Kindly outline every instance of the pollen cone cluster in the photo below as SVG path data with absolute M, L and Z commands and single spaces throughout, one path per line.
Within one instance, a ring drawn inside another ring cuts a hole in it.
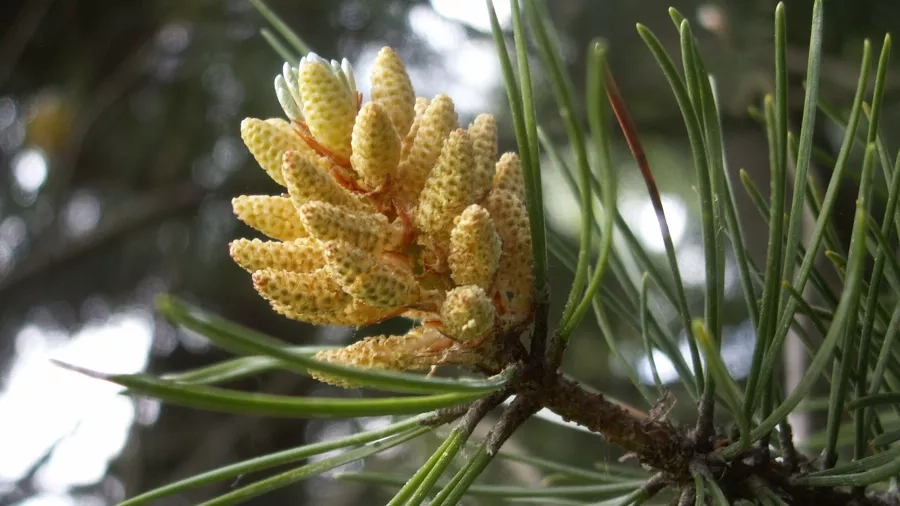
M 231 257 L 252 275 L 254 287 L 281 315 L 317 325 L 363 326 L 399 315 L 416 322 L 406 335 L 370 337 L 342 349 L 319 353 L 318 359 L 357 366 L 399 370 L 425 369 L 440 364 L 474 364 L 480 348 L 489 344 L 494 336 L 525 321 L 531 313 L 533 277 L 529 225 L 524 200 L 524 184 L 517 154 L 507 153 L 498 159 L 496 121 L 484 113 L 465 129 L 460 127 L 452 100 L 448 96 L 416 97 L 403 62 L 393 50 L 384 47 L 376 56 L 371 76 L 371 100 L 364 103 L 348 61 L 330 62 L 310 53 L 295 68 L 287 63 L 275 82 L 276 94 L 288 119 L 245 119 L 240 126 L 243 140 L 263 170 L 285 190 L 282 195 L 239 196 L 232 201 L 237 217 L 273 240 L 240 239 L 230 243 Z M 336 378 L 321 376 L 321 380 L 350 387 Z

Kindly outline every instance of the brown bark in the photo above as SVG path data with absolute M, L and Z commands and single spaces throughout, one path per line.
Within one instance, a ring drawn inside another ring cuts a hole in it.
M 622 407 L 607 400 L 602 394 L 588 392 L 577 383 L 562 377 L 557 377 L 556 381 L 535 393 L 538 401 L 567 420 L 580 424 L 593 431 L 602 434 L 609 442 L 635 454 L 641 462 L 676 477 L 685 479 L 689 477 L 687 473 L 693 451 L 691 443 L 684 432 L 664 419 L 638 418 L 631 412 Z

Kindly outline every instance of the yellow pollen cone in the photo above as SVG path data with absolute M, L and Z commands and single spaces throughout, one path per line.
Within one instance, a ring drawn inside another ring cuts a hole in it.
M 456 287 L 447 293 L 446 299 L 441 310 L 441 320 L 446 334 L 457 341 L 468 341 L 485 335 L 493 326 L 495 315 L 495 308 L 489 297 L 482 288 L 472 285 Z
M 389 176 L 395 173 L 399 162 L 401 149 L 400 140 L 386 112 L 378 103 L 371 102 L 365 104 L 359 111 L 352 133 L 352 154 L 350 158 L 351 165 L 362 181 L 364 187 L 370 190 L 381 188 L 386 182 Z
M 458 285 L 476 285 L 486 290 L 491 286 L 498 268 L 502 250 L 501 241 L 490 214 L 481 206 L 474 204 L 466 208 L 457 219 L 450 238 L 449 265 L 452 278 Z
M 345 158 L 351 155 L 351 134 L 357 110 L 355 96 L 350 96 L 350 91 L 338 75 L 336 75 L 328 64 L 319 59 L 307 58 L 298 68 L 298 85 L 307 127 L 317 142 L 333 153 Z
M 281 270 L 300 273 L 313 271 L 324 266 L 324 258 L 318 241 L 310 238 L 303 238 L 284 242 L 276 241 L 268 241 L 241 239 L 233 241 L 230 245 L 230 253 L 235 262 L 249 272 L 266 269 Z
M 254 195 L 236 196 L 232 201 L 233 212 L 239 219 L 249 226 L 274 239 L 285 241 L 303 237 L 308 235 L 290 198 L 282 196 Z
M 415 114 L 414 107 L 416 99 L 413 87 L 403 62 L 394 50 L 388 47 L 383 47 L 379 52 L 374 61 L 371 77 L 372 89 L 372 101 L 380 105 L 388 115 L 399 138 L 404 138 L 409 131 Z
M 290 150 L 304 152 L 308 152 L 309 148 L 305 141 L 296 133 L 288 122 L 278 119 L 261 120 L 256 118 L 245 118 L 241 124 L 241 137 L 247 147 L 258 163 L 274 181 L 283 186 L 285 185 L 281 170 L 282 158 L 285 152 Z

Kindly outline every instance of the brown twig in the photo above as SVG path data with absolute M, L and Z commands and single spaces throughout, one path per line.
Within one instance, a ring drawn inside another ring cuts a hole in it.
M 520 339 L 523 328 L 515 328 L 495 340 L 478 369 L 494 374 L 505 368 L 499 364 L 516 364 L 519 369 L 510 382 L 510 387 L 517 397 L 513 404 L 514 410 L 507 409 L 504 415 L 516 421 L 521 416 L 527 418 L 544 406 L 566 419 L 603 435 L 608 441 L 634 453 L 642 462 L 679 479 L 689 478 L 688 465 L 695 452 L 691 441 L 663 417 L 644 416 L 606 399 L 603 394 L 589 391 L 575 381 L 564 377 L 555 369 L 549 369 L 548 356 L 530 354 L 526 352 Z M 546 310 L 537 309 L 530 326 L 533 340 L 537 332 L 548 332 L 548 314 Z M 508 437 L 504 427 L 516 428 L 520 422 L 508 422 L 494 428 L 503 430 L 494 445 Z
M 440 426 L 451 422 L 459 418 L 468 412 L 473 405 L 478 401 L 462 404 L 439 410 L 433 415 L 421 420 L 420 425 L 425 426 Z
M 503 444 L 514 432 L 517 428 L 539 410 L 540 406 L 531 399 L 527 397 L 517 397 L 504 412 L 501 418 L 490 431 L 486 440 L 486 448 L 488 455 L 493 456 L 497 453 Z
M 687 476 L 688 465 L 693 454 L 693 447 L 683 432 L 665 420 L 656 420 L 652 418 L 639 418 L 620 406 L 609 401 L 602 394 L 588 392 L 577 383 L 562 377 L 558 376 L 554 382 L 537 391 L 537 397 L 540 403 L 565 419 L 579 424 L 595 432 L 601 433 L 609 442 L 637 455 L 641 462 L 659 470 L 665 471 L 676 478 L 683 479 Z
M 504 388 L 485 397 L 471 404 L 469 408 L 459 421 L 458 425 L 463 431 L 466 437 L 470 436 L 474 431 L 477 426 L 484 418 L 487 414 L 505 400 L 510 394 L 510 388 Z
M 532 334 L 532 338 L 530 350 L 531 356 L 540 359 L 540 364 L 545 365 L 544 356 L 550 357 L 546 364 L 545 373 L 548 371 L 555 371 L 561 360 L 563 348 L 563 344 L 557 332 L 550 334 L 548 324 L 548 317 L 550 302 L 550 294 L 549 285 L 545 285 L 541 291 L 535 294 L 534 299 L 535 315 L 534 319 L 536 326 Z
M 699 451 L 709 452 L 712 449 L 711 438 L 713 436 L 714 412 L 715 403 L 708 399 L 708 394 L 702 394 L 698 403 L 698 415 L 693 438 L 696 446 Z
M 677 505 L 680 506 L 689 506 L 695 502 L 695 489 L 693 485 L 687 485 L 681 492 Z
M 797 471 L 799 464 L 799 455 L 794 444 L 792 426 L 785 420 L 779 427 L 778 438 L 781 449 L 781 453 L 784 464 L 791 472 Z
M 668 485 L 669 478 L 664 472 L 659 472 L 654 475 L 643 484 L 640 489 L 645 500 L 653 497 L 661 491 Z

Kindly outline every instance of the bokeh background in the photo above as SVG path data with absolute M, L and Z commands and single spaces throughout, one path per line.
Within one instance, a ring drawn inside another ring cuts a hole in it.
M 117 395 L 117 388 L 52 366 L 51 357 L 103 372 L 166 372 L 204 365 L 226 357 L 199 336 L 173 328 L 154 314 L 153 299 L 159 293 L 174 293 L 236 321 L 297 343 L 347 343 L 361 334 L 342 328 L 314 328 L 279 317 L 254 293 L 248 276 L 228 259 L 227 242 L 252 233 L 230 215 L 230 198 L 240 194 L 276 193 L 279 188 L 256 167 L 239 139 L 241 118 L 281 116 L 271 83 L 282 63 L 258 33 L 266 23 L 247 1 L 3 0 L 0 7 L 0 505 L 56 506 L 113 504 L 127 496 L 222 464 L 386 423 L 380 419 L 335 422 L 267 419 L 195 411 Z M 603 37 L 611 48 L 611 66 L 638 124 L 662 192 L 691 301 L 701 308 L 703 271 L 690 157 L 679 112 L 662 76 L 633 27 L 637 21 L 648 25 L 673 50 L 678 40 L 665 8 L 673 4 L 692 21 L 710 70 L 717 76 L 731 172 L 744 168 L 765 189 L 767 185 L 767 152 L 762 128 L 746 113 L 771 88 L 773 0 L 556 0 L 548 3 L 577 87 L 584 81 L 584 51 L 592 37 Z M 483 1 L 474 0 L 271 0 L 270 4 L 321 56 L 350 59 L 365 92 L 370 61 L 380 47 L 390 44 L 405 58 L 419 95 L 451 94 L 465 125 L 479 112 L 494 112 L 501 124 L 501 149 L 514 149 L 514 139 Z M 823 95 L 840 109 L 851 100 L 863 38 L 870 37 L 878 51 L 884 31 L 900 32 L 900 12 L 896 0 L 836 0 L 827 2 Z M 599 438 L 537 420 L 528 423 L 508 448 L 588 466 L 614 461 L 619 455 Z M 606 350 L 596 326 L 587 322 L 575 339 L 565 367 L 573 375 L 624 400 L 637 402 L 636 394 Z M 321 476 L 258 499 L 251 504 L 380 504 L 388 492 Z M 617 133 L 615 140 L 620 210 L 652 253 L 663 253 L 655 219 L 639 176 Z M 733 266 L 728 264 L 726 360 L 740 378 L 753 340 Z M 793 127 L 798 129 L 811 0 L 788 0 Z M 575 247 L 577 210 L 554 166 L 545 164 L 550 226 Z M 235 387 L 277 393 L 358 396 L 360 392 L 335 390 L 291 374 L 270 374 Z M 410 474 L 436 440 L 426 439 L 367 462 L 367 467 Z M 882 129 L 889 146 L 900 147 L 900 78 L 896 69 L 888 78 Z M 537 105 L 543 126 L 566 148 L 552 98 L 537 72 Z M 619 325 L 616 337 L 645 380 L 652 381 L 638 333 Z M 764 258 L 765 228 L 744 197 L 739 201 L 753 256 Z M 542 477 L 526 467 L 494 463 L 486 480 L 537 485 Z M 192 505 L 256 476 L 188 493 L 159 504 Z M 819 145 L 835 153 L 840 132 L 820 116 Z M 554 293 L 560 304 L 571 275 L 555 260 L 551 267 Z M 850 181 L 835 216 L 839 224 L 850 220 L 855 191 Z M 664 360 L 657 359 L 663 379 L 678 393 L 677 377 Z M 508 2 L 495 3 L 502 22 L 509 27 Z M 677 328 L 673 310 L 653 304 Z M 828 170 L 815 166 L 816 176 L 826 180 Z

